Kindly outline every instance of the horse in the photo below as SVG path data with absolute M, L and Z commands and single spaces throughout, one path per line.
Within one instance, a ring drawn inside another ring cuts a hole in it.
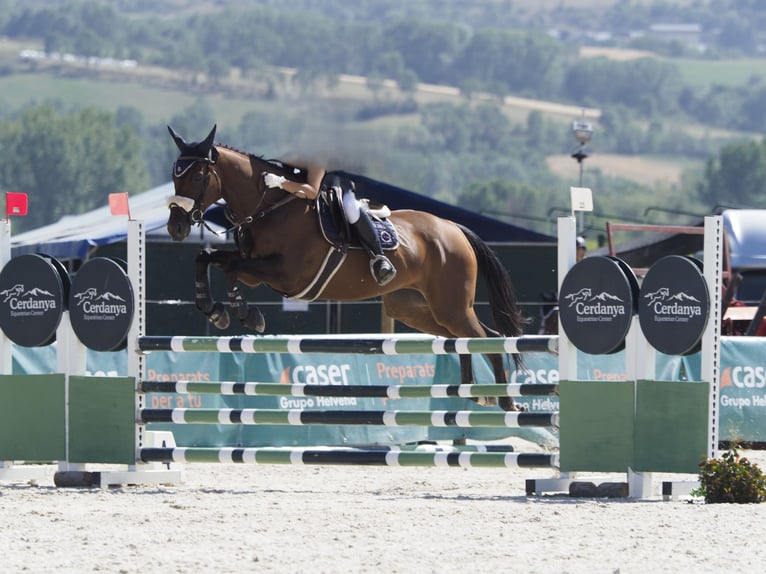
M 266 322 L 257 307 L 249 305 L 240 292 L 240 284 L 253 288 L 263 284 L 289 298 L 304 296 L 329 257 L 339 251 L 322 236 L 315 202 L 306 201 L 277 188 L 266 187 L 263 176 L 266 172 L 295 179 L 295 168 L 214 142 L 216 125 L 202 142 L 187 142 L 168 125 L 169 132 L 180 153 L 173 166 L 174 196 L 169 198 L 168 234 L 175 241 L 185 240 L 193 225 L 204 225 L 204 213 L 211 205 L 225 203 L 224 211 L 236 234 L 237 249 L 204 250 L 196 257 L 196 305 L 216 327 L 226 329 L 230 322 L 229 313 L 220 302 L 212 301 L 209 279 L 209 266 L 221 269 L 225 278 L 231 310 L 247 329 L 263 333 Z M 521 336 L 524 323 L 507 269 L 484 241 L 468 228 L 425 212 L 398 209 L 389 214 L 400 243 L 388 255 L 398 272 L 393 282 L 381 287 L 371 278 L 367 253 L 356 248 L 345 251 L 343 262 L 312 296 L 317 300 L 352 301 L 380 297 L 386 314 L 417 331 L 446 338 L 504 336 Z M 478 273 L 482 273 L 488 289 L 494 329 L 481 322 L 474 309 Z M 507 384 L 502 354 L 488 354 L 496 384 Z M 474 383 L 470 353 L 459 355 L 461 384 Z M 500 408 L 509 411 L 517 409 L 512 397 L 501 397 Z M 525 369 L 521 355 L 514 354 L 515 369 Z M 487 397 L 477 401 L 486 406 L 497 404 L 495 398 Z

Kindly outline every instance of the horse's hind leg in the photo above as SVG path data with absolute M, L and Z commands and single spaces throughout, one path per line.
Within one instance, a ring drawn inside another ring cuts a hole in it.
M 488 354 L 487 356 L 492 366 L 496 384 L 506 384 L 507 377 L 502 355 L 498 354 Z M 514 411 L 519 409 L 512 397 L 499 397 L 499 406 L 506 411 Z M 500 337 L 503 335 L 482 322 L 481 324 L 488 336 L 495 337 Z
M 450 332 L 452 337 L 477 337 L 500 336 L 500 334 L 482 323 L 478 318 L 472 306 L 473 299 L 467 296 L 459 298 L 455 292 L 445 294 L 436 289 L 431 292 L 429 300 L 433 314 L 435 320 Z M 502 354 L 487 354 L 488 358 L 492 367 L 496 384 L 506 384 L 507 378 Z M 461 355 L 461 376 L 463 384 L 473 382 L 472 365 L 472 357 L 468 355 Z M 518 410 L 512 397 L 500 397 L 499 404 L 504 410 L 511 411 Z M 489 406 L 499 403 L 495 397 L 486 397 L 477 401 L 481 404 Z M 451 294 L 452 300 L 447 299 Z
M 210 286 L 209 269 L 211 262 L 211 254 L 207 251 L 201 251 L 196 258 L 195 295 L 195 302 L 196 306 L 203 314 L 207 316 L 209 321 L 217 328 L 223 330 L 229 328 L 230 320 L 228 312 L 220 302 L 214 302 L 212 298 Z
M 452 337 L 451 333 L 435 320 L 425 299 L 421 293 L 412 289 L 403 289 L 382 295 L 382 301 L 386 314 L 391 318 L 421 332 L 437 336 Z
M 474 380 L 472 368 L 472 354 L 460 354 L 459 358 L 461 374 L 461 384 L 473 384 Z M 471 400 L 473 400 L 482 406 L 495 406 L 497 403 L 497 397 L 476 397 Z
M 436 320 L 426 300 L 421 293 L 413 290 L 399 290 L 383 296 L 383 303 L 388 316 L 422 332 L 444 337 L 455 337 L 454 333 Z M 461 384 L 473 384 L 472 358 L 471 354 L 461 354 L 459 358 L 461 378 Z M 496 404 L 496 397 L 480 397 L 472 400 L 483 406 L 492 406 Z M 497 380 L 497 371 L 495 375 Z

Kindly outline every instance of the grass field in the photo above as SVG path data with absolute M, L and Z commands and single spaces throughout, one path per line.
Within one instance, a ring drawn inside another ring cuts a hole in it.
M 689 168 L 702 167 L 703 162 L 696 163 L 689 161 L 672 160 L 643 156 L 629 156 L 613 154 L 593 154 L 585 160 L 584 170 L 599 170 L 604 176 L 625 179 L 644 185 L 651 186 L 659 183 L 672 186 L 680 184 L 685 170 Z M 577 163 L 568 155 L 553 155 L 546 158 L 546 163 L 551 171 L 563 178 L 574 178 L 578 172 Z
M 636 50 L 620 48 L 587 46 L 582 46 L 579 51 L 579 57 L 584 58 L 603 57 L 617 61 L 626 61 L 640 58 L 651 57 L 658 57 L 654 53 L 643 50 Z
M 7 110 L 14 110 L 29 104 L 55 100 L 74 106 L 92 106 L 112 112 L 123 106 L 134 107 L 140 110 L 147 125 L 170 121 L 173 115 L 187 108 L 201 97 L 213 109 L 220 131 L 237 127 L 243 115 L 252 110 L 276 115 L 285 114 L 285 99 L 268 100 L 255 96 L 237 96 L 262 90 L 265 81 L 244 80 L 234 75 L 219 89 L 213 86 L 203 92 L 193 92 L 182 87 L 189 77 L 164 69 L 141 66 L 133 70 L 104 70 L 97 73 L 85 67 L 64 68 L 59 65 L 37 64 L 25 73 L 0 76 L 0 105 Z M 604 175 L 622 178 L 650 185 L 657 182 L 673 185 L 679 183 L 684 169 L 694 166 L 682 161 L 600 154 L 588 159 L 588 168 L 601 170 Z M 686 79 L 701 86 L 714 82 L 744 83 L 753 74 L 766 74 L 766 60 L 730 61 L 675 60 Z M 523 124 L 531 110 L 540 110 L 551 120 L 567 123 L 580 116 L 580 108 L 549 102 L 510 97 L 505 98 L 504 111 L 514 124 Z M 315 97 L 337 102 L 371 100 L 372 94 L 364 77 L 342 76 L 338 85 L 331 89 L 319 87 L 313 91 Z M 457 103 L 466 101 L 459 91 L 451 87 L 422 85 L 415 97 L 420 105 L 440 101 Z M 394 129 L 398 126 L 418 121 L 418 115 L 392 116 L 366 123 L 365 129 Z M 583 57 L 603 55 L 620 60 L 644 56 L 648 53 L 615 49 L 584 49 Z M 548 163 L 551 171 L 568 178 L 576 167 L 569 156 L 550 156 Z M 0 39 L 0 59 L 8 61 L 16 58 L 20 48 L 39 49 L 39 46 Z M 704 126 L 685 125 L 684 129 L 714 137 L 731 137 L 734 133 L 708 129 Z M 290 70 L 275 70 L 266 77 L 279 82 L 289 82 Z M 399 96 L 395 84 L 383 88 L 391 96 Z M 601 110 L 589 110 L 589 117 L 596 122 Z
M 682 80 L 689 85 L 700 88 L 705 88 L 715 84 L 728 86 L 747 85 L 753 76 L 760 77 L 761 81 L 766 80 L 766 58 L 746 58 L 748 59 L 722 60 L 674 59 L 669 61 L 677 65 L 681 72 Z
M 179 90 L 145 85 L 138 81 L 106 81 L 94 79 L 52 76 L 47 74 L 20 74 L 0 77 L 0 101 L 4 107 L 15 109 L 30 104 L 53 99 L 75 106 L 92 106 L 113 112 L 123 105 L 140 109 L 147 125 L 170 121 L 173 115 L 188 107 L 199 97 Z M 609 154 L 595 154 L 588 159 L 587 168 L 600 170 L 606 176 L 623 178 L 642 184 L 652 185 L 659 182 L 669 185 L 679 184 L 683 170 L 689 167 L 688 163 L 650 158 Z M 232 97 L 219 92 L 209 92 L 203 98 L 213 108 L 220 132 L 237 127 L 243 115 L 254 110 L 276 114 L 284 113 L 284 102 Z M 573 111 L 556 107 L 547 110 L 544 102 L 509 99 L 503 109 L 513 123 L 523 123 L 530 109 L 540 109 L 552 120 L 567 122 L 578 115 Z M 388 130 L 418 121 L 418 115 L 383 117 L 368 123 L 366 129 Z M 568 155 L 550 156 L 547 162 L 553 172 L 565 178 L 576 172 L 576 166 Z M 369 97 L 366 86 L 355 83 L 350 83 L 337 89 L 331 99 L 355 99 Z M 461 99 L 449 93 L 424 92 L 417 97 L 421 104 L 441 100 L 457 102 Z
M 762 80 L 766 80 L 766 58 L 745 58 L 729 60 L 716 60 L 681 58 L 660 58 L 675 65 L 679 68 L 683 82 L 695 88 L 705 89 L 714 84 L 729 86 L 743 86 L 748 84 L 753 77 L 758 77 Z M 580 49 L 580 58 L 604 57 L 618 61 L 625 61 L 645 57 L 660 57 L 650 52 L 618 48 L 585 46 Z
M 12 110 L 31 104 L 38 104 L 55 99 L 69 105 L 84 106 L 91 106 L 113 112 L 124 105 L 140 109 L 147 123 L 166 122 L 175 114 L 191 105 L 199 96 L 180 91 L 149 86 L 129 81 L 102 81 L 93 79 L 57 77 L 44 74 L 25 74 L 0 77 L 0 101 Z M 205 100 L 214 108 L 219 124 L 232 127 L 238 125 L 243 115 L 254 108 L 263 109 L 269 105 L 260 100 L 256 107 L 252 101 L 214 93 L 205 95 Z
M 625 2 L 625 0 L 537 0 L 519 4 L 534 5 L 526 8 L 531 12 L 549 12 L 556 9 L 573 8 L 580 9 L 603 10 L 620 3 Z M 673 4 L 684 5 L 692 3 L 695 0 L 673 0 Z M 656 0 L 632 0 L 634 4 L 650 4 Z

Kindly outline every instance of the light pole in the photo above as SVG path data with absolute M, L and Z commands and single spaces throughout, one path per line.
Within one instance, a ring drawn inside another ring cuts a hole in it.
M 579 147 L 577 151 L 570 155 L 579 163 L 579 187 L 583 187 L 583 179 L 584 161 L 588 156 L 586 150 L 586 146 L 590 141 L 592 137 L 593 131 L 591 124 L 585 121 L 584 111 L 581 119 L 572 122 L 572 134 L 579 143 Z M 584 215 L 582 215 L 579 224 L 579 232 L 581 235 L 584 230 Z

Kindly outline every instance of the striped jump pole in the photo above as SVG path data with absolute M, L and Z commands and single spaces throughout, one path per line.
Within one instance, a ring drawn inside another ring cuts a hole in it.
M 412 398 L 467 398 L 490 397 L 556 396 L 558 392 L 558 384 L 488 384 L 454 385 L 437 384 L 433 385 L 331 385 L 248 382 L 243 383 L 231 382 L 158 381 L 142 381 L 139 385 L 139 392 L 146 393 L 237 395 L 260 396 L 281 396 L 304 397 L 308 396 L 327 397 L 348 397 L 397 399 Z
M 463 411 L 403 411 L 397 410 L 381 411 L 321 410 L 314 411 L 295 409 L 284 410 L 278 409 L 180 409 L 139 409 L 138 418 L 141 423 L 206 424 L 281 425 L 301 426 L 306 425 L 353 425 L 459 427 L 463 428 L 478 427 L 499 427 L 508 428 L 531 427 L 559 427 L 559 413 L 499 412 Z
M 236 463 L 259 464 L 324 465 L 346 465 L 456 467 L 516 468 L 558 468 L 558 455 L 542 453 L 464 452 L 417 452 L 394 449 L 388 450 L 293 448 L 256 447 L 250 448 L 226 448 L 182 447 L 176 448 L 142 448 L 139 452 L 140 461 L 147 463 Z
M 271 448 L 286 448 L 290 449 L 299 448 L 317 450 L 368 451 L 380 451 L 384 452 L 395 451 L 406 451 L 436 453 L 479 452 L 485 452 L 506 453 L 515 452 L 514 446 L 507 444 L 474 444 L 468 445 L 440 444 L 425 442 L 421 443 L 398 445 L 381 445 L 375 444 L 371 445 L 347 446 L 314 446 L 292 447 L 287 446 L 281 447 L 268 447 Z
M 295 354 L 369 354 L 392 355 L 419 354 L 487 354 L 491 353 L 512 354 L 535 352 L 558 353 L 558 336 L 525 335 L 518 337 L 459 338 L 442 338 L 429 336 L 391 337 L 351 337 L 251 336 L 219 337 L 172 336 L 142 336 L 137 338 L 137 350 L 144 353 L 153 351 L 176 352 L 286 353 Z

